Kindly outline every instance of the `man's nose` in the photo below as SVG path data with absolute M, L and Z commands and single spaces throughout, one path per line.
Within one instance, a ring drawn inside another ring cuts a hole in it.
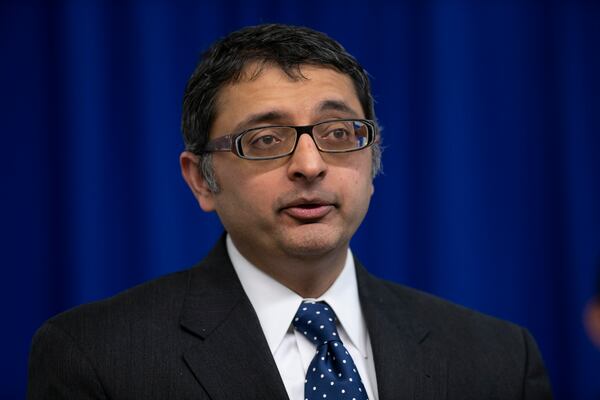
M 323 178 L 326 175 L 328 166 L 324 160 L 321 153 L 318 149 L 312 137 L 308 134 L 304 134 L 299 136 L 296 148 L 290 159 L 288 167 L 288 175 L 291 180 L 304 180 L 308 182 Z

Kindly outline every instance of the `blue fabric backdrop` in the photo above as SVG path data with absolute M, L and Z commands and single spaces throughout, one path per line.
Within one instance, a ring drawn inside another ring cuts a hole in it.
M 183 88 L 201 52 L 216 38 L 245 25 L 269 22 L 303 24 L 326 32 L 345 45 L 371 73 L 378 115 L 385 130 L 384 174 L 375 180 L 376 189 L 369 215 L 353 241 L 353 249 L 374 274 L 435 293 L 459 303 L 527 326 L 539 341 L 558 399 L 589 399 L 600 396 L 600 353 L 585 339 L 580 312 L 592 292 L 595 265 L 600 257 L 600 5 L 599 1 L 490 1 L 406 2 L 337 0 L 251 1 L 4 1 L 0 3 L 1 82 L 2 186 L 1 381 L 3 399 L 24 397 L 28 346 L 35 329 L 50 316 L 75 305 L 105 297 L 150 278 L 192 265 L 206 253 L 222 230 L 215 215 L 202 214 L 180 176 L 177 157 L 182 148 L 179 121 Z

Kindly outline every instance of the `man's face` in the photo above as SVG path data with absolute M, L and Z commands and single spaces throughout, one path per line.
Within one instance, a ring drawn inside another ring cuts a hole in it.
M 349 241 L 365 216 L 373 190 L 371 175 L 371 149 L 339 154 L 327 154 L 319 152 L 310 136 L 302 134 L 293 155 L 273 160 L 245 160 L 227 152 L 213 153 L 213 164 L 216 178 L 221 190 L 217 193 L 201 190 L 195 192 L 204 211 L 215 210 L 238 248 L 246 258 L 258 265 L 271 257 L 283 256 L 308 259 L 346 250 Z M 328 68 L 304 66 L 300 70 L 306 79 L 293 80 L 277 67 L 266 65 L 254 79 L 244 78 L 221 89 L 218 97 L 216 117 L 210 135 L 210 139 L 264 125 L 308 125 L 329 119 L 342 118 L 364 118 L 364 114 L 351 80 L 348 76 Z M 254 73 L 256 66 L 249 66 L 245 72 Z

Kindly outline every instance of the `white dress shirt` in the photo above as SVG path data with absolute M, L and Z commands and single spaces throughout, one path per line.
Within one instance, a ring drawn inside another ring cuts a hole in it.
M 245 291 L 256 313 L 290 399 L 297 400 L 304 400 L 304 383 L 307 370 L 315 354 L 316 347 L 292 326 L 292 320 L 301 303 L 304 299 L 253 265 L 239 253 L 229 235 L 227 235 L 226 245 L 230 259 Z M 326 301 L 336 313 L 338 334 L 356 365 L 368 395 L 369 399 L 377 400 L 377 387 L 371 343 L 359 300 L 354 261 L 349 249 L 344 268 L 330 288 L 319 298 L 309 300 Z

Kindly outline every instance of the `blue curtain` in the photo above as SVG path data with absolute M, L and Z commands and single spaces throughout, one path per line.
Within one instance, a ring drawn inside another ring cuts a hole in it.
M 3 399 L 24 397 L 28 348 L 35 329 L 48 317 L 75 305 L 99 299 L 151 278 L 192 265 L 206 253 L 222 230 L 216 216 L 202 213 L 180 176 L 177 157 L 183 147 L 179 127 L 182 92 L 201 51 L 217 38 L 239 27 L 265 22 L 281 22 L 305 25 L 324 31 L 343 43 L 371 73 L 378 117 L 384 128 L 384 174 L 375 180 L 376 191 L 366 220 L 353 241 L 353 249 L 374 274 L 443 296 L 460 304 L 527 326 L 538 340 L 558 399 L 591 399 L 600 397 L 600 352 L 586 340 L 580 314 L 591 293 L 600 251 L 600 3 L 596 1 L 482 1 L 404 2 L 339 0 L 247 1 L 5 1 L 0 2 L 2 181 L 2 353 L 1 372 Z

